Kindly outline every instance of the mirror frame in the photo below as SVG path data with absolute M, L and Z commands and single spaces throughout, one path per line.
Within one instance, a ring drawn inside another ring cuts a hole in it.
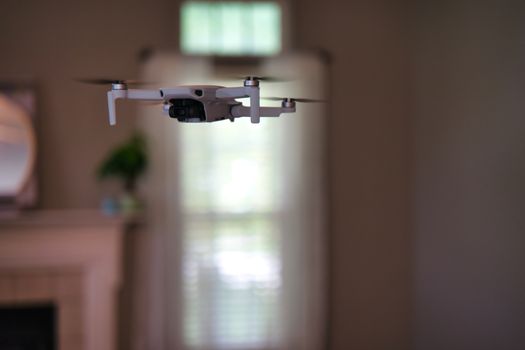
M 36 102 L 35 94 L 35 90 L 33 86 L 28 84 L 14 84 L 0 83 L 0 94 L 6 97 L 19 107 L 25 111 L 28 118 L 24 118 L 22 122 L 29 129 L 29 141 L 30 155 L 29 164 L 14 196 L 8 196 L 0 197 L 0 211 L 9 211 L 34 207 L 38 196 L 36 176 L 37 154 L 37 139 L 35 127 Z

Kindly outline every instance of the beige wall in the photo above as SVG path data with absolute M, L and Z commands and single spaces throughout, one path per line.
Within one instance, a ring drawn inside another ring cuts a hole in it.
M 133 126 L 131 122 L 122 122 L 115 128 L 109 128 L 106 119 L 107 111 L 104 103 L 106 87 L 88 86 L 73 82 L 71 78 L 102 76 L 135 77 L 138 69 L 137 52 L 145 46 L 163 47 L 177 38 L 170 29 L 170 18 L 178 18 L 173 14 L 174 6 L 163 0 L 144 1 L 130 0 L 104 1 L 29 1 L 3 0 L 0 5 L 0 80 L 27 80 L 36 83 L 38 96 L 39 176 L 41 187 L 40 208 L 74 208 L 97 207 L 100 194 L 94 175 L 97 164 L 110 148 L 128 135 Z M 134 118 L 134 108 L 127 108 L 121 114 Z
M 324 49 L 331 57 L 330 71 L 331 113 L 325 117 L 328 128 L 328 152 L 327 157 L 330 215 L 329 241 L 330 287 L 328 332 L 330 350 L 363 349 L 406 349 L 409 343 L 410 245 L 408 202 L 410 127 L 407 111 L 406 46 L 406 9 L 403 1 L 340 1 L 296 0 L 292 34 L 296 47 Z M 40 103 L 39 114 L 41 204 L 42 208 L 75 207 L 96 207 L 99 198 L 98 187 L 93 176 L 94 167 L 106 151 L 126 136 L 132 127 L 130 122 L 121 122 L 115 129 L 106 126 L 105 88 L 82 86 L 70 81 L 72 77 L 103 75 L 133 77 L 137 71 L 136 53 L 142 46 L 175 47 L 177 26 L 176 1 L 159 0 L 151 1 L 22 1 L 6 0 L 0 6 L 0 78 L 26 76 L 38 82 Z M 133 108 L 121 110 L 132 118 Z
M 330 288 L 328 333 L 330 350 L 395 349 L 517 349 L 522 347 L 525 306 L 523 212 L 525 193 L 522 183 L 525 177 L 523 133 L 525 129 L 525 111 L 523 106 L 525 47 L 525 6 L 517 1 L 436 1 L 414 2 L 378 0 L 367 1 L 295 0 L 292 40 L 296 47 L 322 49 L 330 55 L 330 113 L 326 117 L 328 138 L 327 157 L 330 215 L 329 242 Z M 144 46 L 176 48 L 177 26 L 177 1 L 160 0 L 74 1 L 27 1 L 3 0 L 0 5 L 0 80 L 26 78 L 37 82 L 39 105 L 41 208 L 96 207 L 100 195 L 92 172 L 103 154 L 134 128 L 128 120 L 111 129 L 106 125 L 105 88 L 77 85 L 70 78 L 101 75 L 135 76 L 139 67 L 135 54 Z M 133 119 L 133 107 L 120 110 Z M 412 308 L 415 321 L 411 328 Z
M 381 1 L 329 1 L 297 0 L 296 41 L 304 48 L 322 48 L 331 55 L 330 75 L 331 113 L 326 117 L 328 126 L 328 163 L 330 194 L 330 310 L 329 339 L 330 348 L 335 350 L 362 349 L 405 349 L 409 348 L 410 286 L 410 238 L 408 205 L 410 128 L 407 110 L 407 56 L 405 35 L 408 23 L 407 10 L 403 2 Z
M 415 247 L 415 350 L 462 349 L 523 349 L 525 345 L 525 253 L 525 136 L 525 3 L 517 1 L 454 1 L 437 1 L 418 8 L 418 30 L 414 37 L 417 41 L 415 67 L 415 161 L 416 180 L 414 189 Z

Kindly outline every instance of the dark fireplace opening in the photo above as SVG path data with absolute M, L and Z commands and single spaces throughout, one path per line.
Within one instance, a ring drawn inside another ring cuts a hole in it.
M 55 306 L 51 304 L 27 305 L 19 305 L 0 306 L 0 350 L 56 350 L 56 325 L 57 319 Z

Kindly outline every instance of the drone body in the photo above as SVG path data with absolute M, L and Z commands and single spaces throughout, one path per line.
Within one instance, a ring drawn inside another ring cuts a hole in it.
M 123 99 L 157 101 L 163 104 L 163 112 L 181 122 L 197 123 L 218 121 L 227 119 L 233 122 L 235 118 L 250 117 L 252 123 L 259 123 L 261 117 L 277 117 L 284 113 L 295 113 L 295 101 L 301 99 L 281 98 L 281 107 L 260 107 L 260 98 L 259 81 L 264 78 L 252 77 L 246 77 L 242 87 L 228 87 L 207 85 L 191 86 L 185 86 L 173 88 L 165 88 L 148 90 L 140 89 L 128 89 L 127 81 L 110 81 L 112 88 L 107 94 L 108 98 L 109 120 L 111 125 L 116 125 L 116 99 Z M 244 106 L 237 98 L 250 98 L 250 106 Z

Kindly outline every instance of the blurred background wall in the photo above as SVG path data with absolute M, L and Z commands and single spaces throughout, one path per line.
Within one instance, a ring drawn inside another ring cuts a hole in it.
M 329 54 L 331 98 L 327 117 L 327 167 L 329 187 L 329 310 L 329 349 L 469 349 L 519 348 L 523 342 L 525 279 L 523 275 L 523 204 L 523 111 L 521 95 L 525 50 L 523 44 L 524 6 L 514 0 L 491 2 L 462 0 L 438 2 L 304 0 L 292 2 L 292 44 L 297 49 L 321 49 Z M 137 54 L 142 48 L 177 49 L 178 32 L 178 2 L 165 0 L 144 1 L 130 0 L 73 2 L 61 0 L 49 2 L 4 0 L 0 5 L 0 79 L 9 80 L 23 79 L 36 82 L 38 89 L 39 174 L 41 189 L 40 208 L 97 208 L 99 196 L 94 170 L 100 158 L 134 128 L 134 106 L 124 106 L 118 127 L 107 127 L 105 89 L 75 84 L 71 78 L 99 76 L 136 77 L 140 68 Z
M 89 208 L 98 206 L 99 193 L 94 171 L 102 157 L 117 143 L 122 141 L 134 127 L 134 108 L 125 109 L 122 113 L 132 119 L 119 124 L 117 128 L 108 128 L 106 107 L 104 103 L 105 87 L 93 87 L 74 82 L 74 78 L 97 76 L 136 77 L 139 71 L 138 52 L 145 47 L 163 47 L 170 44 L 176 45 L 178 23 L 177 4 L 167 1 L 81 1 L 75 2 L 59 0 L 50 2 L 6 0 L 0 4 L 0 52 L 0 76 L 3 81 L 25 80 L 37 84 L 38 114 L 40 201 L 40 208 Z
M 328 128 L 327 163 L 329 175 L 330 199 L 329 204 L 330 241 L 329 260 L 331 266 L 329 343 L 331 349 L 405 349 L 409 347 L 410 281 L 411 248 L 409 226 L 409 197 L 410 131 L 407 94 L 409 81 L 408 72 L 407 30 L 409 25 L 408 6 L 404 1 L 307 1 L 297 1 L 296 39 L 300 47 L 316 47 L 325 49 L 331 56 L 329 93 L 332 98 L 327 118 Z
M 415 131 L 414 156 L 414 254 L 415 307 L 414 332 L 416 349 L 522 349 L 525 343 L 525 282 L 524 227 L 525 189 L 523 182 L 525 175 L 525 112 L 523 94 L 525 83 L 525 3 L 514 1 L 446 1 L 437 3 L 427 2 L 418 6 L 415 54 L 414 115 Z

